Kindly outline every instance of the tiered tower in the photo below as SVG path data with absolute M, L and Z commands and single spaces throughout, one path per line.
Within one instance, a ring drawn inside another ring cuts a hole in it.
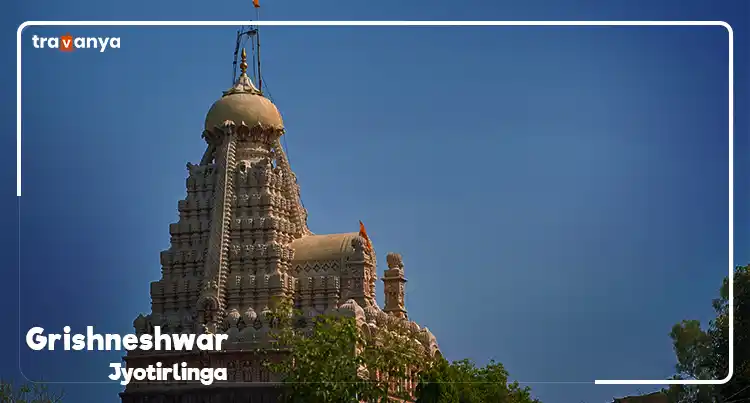
M 365 233 L 313 235 L 307 227 L 307 212 L 301 203 L 299 186 L 279 141 L 284 132 L 283 120 L 278 110 L 253 84 L 247 74 L 246 54 L 243 48 L 240 78 L 210 109 L 206 117 L 203 138 L 208 146 L 199 164 L 187 164 L 187 197 L 178 203 L 179 221 L 170 225 L 171 247 L 161 253 L 162 279 L 151 284 L 152 313 L 136 317 L 134 325 L 137 334 L 152 333 L 155 326 L 161 326 L 162 333 L 225 333 L 230 336 L 225 351 L 206 354 L 193 351 L 180 354 L 133 351 L 125 358 L 129 367 L 143 368 L 160 360 L 166 366 L 186 361 L 190 367 L 228 368 L 229 383 L 216 383 L 209 388 L 196 383 L 130 383 L 121 395 L 123 403 L 164 402 L 184 403 L 238 401 L 276 402 L 275 376 L 267 371 L 258 354 L 268 347 L 268 332 L 274 325 L 269 314 L 275 303 L 287 300 L 310 317 L 324 313 L 338 312 L 355 316 L 363 331 L 372 332 L 387 329 L 409 335 L 431 354 L 439 352 L 435 338 L 427 329 L 407 320 L 403 304 L 403 268 L 399 254 L 388 255 L 389 269 L 385 275 L 386 293 L 395 292 L 396 297 L 386 296 L 388 314 L 377 306 L 375 299 L 376 264 L 375 253 Z

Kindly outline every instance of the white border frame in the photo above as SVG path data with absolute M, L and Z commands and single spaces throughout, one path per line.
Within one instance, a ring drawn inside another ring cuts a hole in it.
M 725 21 L 254 21 L 253 24 L 263 26 L 406 26 L 410 27 L 439 26 L 447 27 L 470 26 L 722 26 L 728 31 L 729 51 L 728 57 L 729 65 L 729 188 L 729 294 L 728 298 L 729 310 L 729 372 L 726 378 L 719 380 L 595 380 L 594 384 L 645 385 L 679 385 L 725 384 L 730 381 L 733 375 L 734 367 L 733 351 L 734 347 L 734 286 L 733 282 L 734 266 L 734 93 L 734 33 L 732 27 Z M 22 35 L 25 28 L 35 26 L 238 26 L 247 25 L 248 21 L 26 21 L 17 28 L 17 196 L 21 197 L 21 151 L 22 145 L 21 109 Z

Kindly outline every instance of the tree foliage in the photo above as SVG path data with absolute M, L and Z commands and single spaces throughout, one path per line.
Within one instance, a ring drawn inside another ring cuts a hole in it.
M 729 279 L 725 278 L 719 293 L 719 297 L 712 302 L 716 316 L 704 330 L 698 320 L 686 320 L 674 325 L 670 333 L 677 362 L 675 379 L 724 379 L 729 373 Z M 750 328 L 747 323 L 750 318 L 750 273 L 747 265 L 735 268 L 734 277 L 734 371 L 732 379 L 724 385 L 676 385 L 665 390 L 671 401 L 678 403 L 729 403 L 750 402 Z
M 416 389 L 417 403 L 459 403 L 459 391 L 454 382 L 454 377 L 450 363 L 441 357 L 437 357 L 426 370 L 421 373 L 419 379 L 419 383 Z
M 12 382 L 8 382 L 0 380 L 0 403 L 58 403 L 62 401 L 63 394 L 50 392 L 45 384 L 37 383 L 32 383 L 16 385 Z
M 426 356 L 407 340 L 390 332 L 370 333 L 367 327 L 359 327 L 355 318 L 342 315 L 323 315 L 307 320 L 313 323 L 302 323 L 299 316 L 281 307 L 279 316 L 281 325 L 277 328 L 277 348 L 286 352 L 286 358 L 278 362 L 268 364 L 272 372 L 279 374 L 284 385 L 283 399 L 288 402 L 299 403 L 333 402 L 338 403 L 367 401 L 372 402 L 388 401 L 388 397 L 406 399 L 410 396 L 404 384 L 408 369 L 418 370 L 426 361 Z
M 529 387 L 522 387 L 516 382 L 508 382 L 508 373 L 502 364 L 492 361 L 483 367 L 478 367 L 471 360 L 461 360 L 450 363 L 439 357 L 429 369 L 422 373 L 417 391 L 417 403 L 479 403 L 486 402 L 509 403 L 539 403 L 539 401 L 533 398 Z
M 325 315 L 303 320 L 286 307 L 276 310 L 281 325 L 277 330 L 277 348 L 289 354 L 280 362 L 269 364 L 271 371 L 281 375 L 285 391 L 284 400 L 293 403 L 333 403 L 385 402 L 395 398 L 422 403 L 540 403 L 530 395 L 530 389 L 508 381 L 508 373 L 502 365 L 493 361 L 483 367 L 478 367 L 468 359 L 449 363 L 439 355 L 433 358 L 415 342 L 394 332 L 381 330 L 372 333 L 367 325 L 358 324 L 354 317 L 338 315 Z M 311 327 L 307 321 L 313 322 Z

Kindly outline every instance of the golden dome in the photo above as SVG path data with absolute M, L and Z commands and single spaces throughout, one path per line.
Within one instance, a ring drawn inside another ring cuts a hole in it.
M 232 121 L 237 125 L 244 124 L 250 127 L 261 125 L 261 126 L 279 129 L 283 129 L 283 120 L 278 110 L 272 102 L 258 93 L 240 92 L 236 92 L 227 94 L 215 102 L 208 111 L 205 121 L 205 129 L 209 130 L 221 125 L 227 120 Z
M 224 92 L 223 97 L 216 101 L 208 111 L 205 122 L 205 130 L 211 130 L 218 126 L 223 125 L 225 121 L 231 121 L 238 125 L 244 124 L 250 127 L 258 126 L 275 129 L 283 129 L 283 121 L 278 110 L 272 102 L 263 96 L 261 92 L 253 84 L 247 75 L 246 51 L 242 49 L 241 74 L 239 78 L 232 88 Z

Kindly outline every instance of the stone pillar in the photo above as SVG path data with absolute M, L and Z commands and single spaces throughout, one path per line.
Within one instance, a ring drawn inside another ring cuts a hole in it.
M 385 312 L 394 316 L 402 318 L 407 318 L 407 313 L 405 309 L 405 284 L 407 281 L 404 275 L 404 269 L 401 256 L 395 253 L 389 253 L 387 256 L 387 263 L 388 267 L 382 280 L 384 284 L 385 300 Z
M 355 238 L 351 241 L 351 245 L 354 251 L 350 258 L 345 263 L 345 274 L 343 274 L 341 280 L 343 286 L 341 292 L 341 303 L 350 299 L 355 300 L 361 306 L 367 306 L 365 286 L 365 274 L 368 263 L 366 239 L 361 236 Z

